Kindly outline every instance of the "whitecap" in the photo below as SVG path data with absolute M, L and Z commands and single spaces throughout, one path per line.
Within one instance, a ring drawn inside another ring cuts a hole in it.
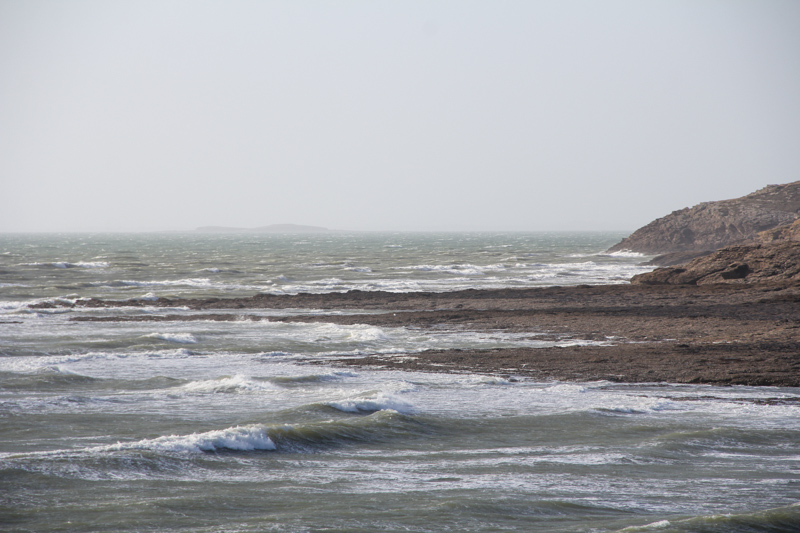
M 165 341 L 184 344 L 192 344 L 198 342 L 196 338 L 190 333 L 153 333 L 145 336 L 145 337 L 152 338 L 157 338 Z
M 240 374 L 232 376 L 225 376 L 217 379 L 192 381 L 177 388 L 192 392 L 226 393 L 235 392 L 255 392 L 267 390 L 275 390 L 274 386 L 268 382 L 254 380 Z
M 142 287 L 155 286 L 181 286 L 204 287 L 212 286 L 211 280 L 207 278 L 185 278 L 187 279 L 169 280 L 153 280 L 149 281 L 127 280 L 121 280 L 117 283 L 124 286 L 138 286 Z
M 324 404 L 344 412 L 358 413 L 359 412 L 374 412 L 384 410 L 392 410 L 404 414 L 412 414 L 415 408 L 409 403 L 395 396 L 380 392 L 373 395 L 367 395 L 326 402 Z
M 634 258 L 645 257 L 645 254 L 640 253 L 629 250 L 622 250 L 609 253 L 602 253 L 597 255 L 607 256 L 611 257 L 615 257 Z
M 344 267 L 344 271 L 345 270 L 362 273 L 372 273 L 372 269 L 368 267 Z
M 92 262 L 79 262 L 72 264 L 76 267 L 93 269 L 94 268 L 105 268 L 109 266 L 109 263 L 104 261 L 96 261 Z
M 442 272 L 459 275 L 484 275 L 484 272 L 482 268 L 490 268 L 488 267 L 479 267 L 475 265 L 469 264 L 434 265 L 425 264 L 402 267 L 394 267 L 393 270 L 409 270 L 433 272 Z
M 261 425 L 253 425 L 251 426 L 240 426 L 219 430 L 180 436 L 176 435 L 165 436 L 152 439 L 145 439 L 129 443 L 119 443 L 112 445 L 93 448 L 92 451 L 108 451 L 149 450 L 165 453 L 210 452 L 222 450 L 248 451 L 263 450 L 274 451 L 276 447 L 267 434 L 266 427 Z
M 357 342 L 367 342 L 384 341 L 389 340 L 389 336 L 380 328 L 371 326 L 359 326 L 361 327 L 349 328 L 348 338 Z
M 109 262 L 99 261 L 92 262 L 90 261 L 87 262 L 81 261 L 75 263 L 67 261 L 55 261 L 51 262 L 40 263 L 42 262 L 26 263 L 22 266 L 49 267 L 53 267 L 61 269 L 76 268 L 86 268 L 90 269 L 95 268 L 105 268 L 109 266 Z

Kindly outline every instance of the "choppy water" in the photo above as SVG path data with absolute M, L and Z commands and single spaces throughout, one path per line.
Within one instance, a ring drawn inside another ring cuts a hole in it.
M 324 310 L 290 310 L 318 313 L 320 323 L 270 322 L 270 316 L 288 314 L 283 310 L 259 310 L 262 321 L 76 322 L 70 318 L 141 313 L 182 315 L 185 309 L 28 309 L 26 303 L 97 296 L 105 298 L 242 295 L 264 292 L 339 291 L 351 288 L 405 291 L 581 283 L 619 283 L 641 270 L 639 257 L 597 255 L 622 236 L 610 234 L 338 235 L 316 236 L 180 236 L 0 236 L 0 529 L 26 531 L 619 531 L 800 532 L 800 389 L 702 386 L 544 383 L 501 377 L 348 370 L 324 364 L 325 356 L 380 353 L 401 358 L 428 348 L 485 348 L 544 345 L 535 335 L 337 325 L 324 322 Z

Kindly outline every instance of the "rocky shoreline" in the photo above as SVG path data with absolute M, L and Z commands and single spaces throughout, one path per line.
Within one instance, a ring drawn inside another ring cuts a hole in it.
M 693 383 L 800 387 L 800 181 L 782 185 L 771 185 L 742 198 L 705 203 L 671 213 L 641 228 L 609 250 L 661 254 L 649 263 L 662 268 L 632 277 L 631 284 L 466 291 L 443 293 L 400 293 L 351 291 L 346 293 L 279 295 L 261 294 L 245 298 L 177 299 L 162 298 L 121 301 L 79 300 L 75 307 L 182 307 L 201 312 L 194 314 L 147 313 L 106 317 L 81 316 L 72 320 L 119 321 L 264 320 L 250 309 L 292 309 L 292 313 L 269 320 L 350 324 L 487 333 L 512 333 L 551 342 L 544 347 L 485 350 L 450 350 L 334 359 L 338 365 L 441 372 L 480 372 L 541 380 Z M 326 315 L 302 310 L 338 311 Z M 64 304 L 44 303 L 33 307 L 54 307 Z M 330 357 L 316 362 L 330 365 Z
M 249 298 L 132 300 L 125 302 L 86 300 L 75 303 L 81 307 L 131 306 L 184 307 L 202 312 L 186 315 L 148 313 L 121 317 L 77 317 L 73 320 L 263 320 L 247 310 L 268 309 L 315 309 L 341 312 L 327 315 L 295 313 L 268 319 L 298 322 L 331 322 L 341 324 L 366 324 L 382 327 L 399 327 L 527 334 L 537 339 L 559 341 L 563 346 L 485 350 L 449 350 L 381 356 L 347 357 L 334 360 L 335 365 L 442 372 L 476 372 L 540 380 L 699 383 L 721 385 L 800 386 L 800 283 L 749 283 L 745 284 L 671 285 L 618 285 L 489 290 L 471 290 L 447 293 L 398 293 L 354 291 L 334 294 L 258 295 Z M 214 313 L 213 310 L 240 310 L 236 313 Z M 330 358 L 316 363 L 331 364 Z

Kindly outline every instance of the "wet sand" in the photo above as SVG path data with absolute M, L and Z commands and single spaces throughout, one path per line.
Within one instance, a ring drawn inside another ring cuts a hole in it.
M 337 310 L 340 314 L 322 316 L 309 314 L 273 317 L 269 320 L 366 324 L 382 327 L 402 327 L 491 332 L 527 333 L 540 340 L 602 341 L 604 345 L 486 350 L 447 350 L 384 356 L 370 356 L 333 360 L 338 365 L 444 372 L 477 372 L 531 378 L 539 380 L 696 383 L 800 387 L 800 285 L 768 285 L 726 284 L 697 286 L 654 286 L 632 285 L 556 287 L 529 289 L 475 290 L 446 293 L 394 293 L 353 291 L 341 294 L 258 295 L 250 298 L 208 299 L 166 299 L 124 303 L 131 306 L 185 306 L 205 313 L 193 315 L 136 315 L 124 317 L 105 317 L 100 320 L 220 320 L 263 319 L 246 313 L 248 309 L 308 309 Z M 78 302 L 81 307 L 108 306 L 112 302 L 92 300 Z M 241 310 L 240 314 L 207 313 L 213 309 Z M 359 314 L 355 311 L 379 311 L 374 314 Z M 80 320 L 98 320 L 81 316 Z M 330 364 L 330 358 L 318 363 Z

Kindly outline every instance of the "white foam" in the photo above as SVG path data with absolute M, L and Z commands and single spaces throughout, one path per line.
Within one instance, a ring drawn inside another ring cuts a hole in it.
M 663 520 L 655 522 L 641 526 L 633 526 L 622 529 L 619 533 L 627 532 L 631 533 L 638 532 L 642 532 L 650 530 L 656 530 L 668 528 L 673 524 L 668 520 Z
M 361 324 L 356 324 L 345 326 L 329 323 L 324 323 L 320 324 L 314 324 L 307 333 L 307 339 L 316 343 L 323 342 L 352 342 L 363 343 L 387 341 L 391 340 L 384 330 L 377 327 Z M 290 323 L 292 326 L 301 328 L 301 331 L 308 327 L 302 323 Z
M 186 279 L 170 280 L 153 280 L 149 281 L 127 280 L 120 280 L 118 283 L 125 286 L 137 286 L 141 287 L 158 286 L 180 286 L 203 287 L 208 287 L 212 285 L 210 278 L 184 278 Z
M 88 268 L 92 269 L 97 268 L 107 268 L 109 265 L 109 263 L 104 261 L 86 262 L 81 261 L 73 264 L 73 266 L 83 268 Z
M 358 413 L 356 412 L 374 412 L 384 410 L 391 410 L 405 414 L 412 414 L 415 408 L 409 403 L 393 395 L 388 394 L 381 392 L 376 393 L 378 394 L 366 395 L 326 402 L 324 404 L 344 412 Z
M 105 268 L 109 266 L 108 262 L 101 261 L 89 262 L 80 261 L 75 263 L 66 261 L 55 261 L 53 262 L 47 262 L 43 263 L 39 262 L 30 263 L 26 263 L 22 266 L 38 266 L 36 267 L 47 266 L 63 269 L 74 268 L 85 268 L 89 269 L 100 268 Z
M 170 342 L 185 344 L 193 344 L 198 342 L 196 338 L 190 333 L 153 333 L 145 336 L 145 337 L 152 338 L 156 338 Z
M 275 390 L 275 386 L 268 382 L 252 380 L 241 374 L 231 376 L 227 376 L 215 379 L 195 381 L 190 382 L 179 387 L 180 389 L 191 392 L 210 393 L 243 392 L 256 392 L 268 390 Z
M 640 253 L 629 250 L 622 250 L 606 254 L 597 254 L 612 257 L 634 258 L 645 257 L 645 254 Z
M 112 445 L 92 448 L 91 451 L 109 451 L 148 450 L 165 453 L 209 452 L 221 450 L 251 451 L 258 450 L 275 450 L 276 446 L 267 434 L 266 427 L 261 425 L 252 425 L 250 426 L 238 426 L 231 428 L 181 436 L 177 435 L 164 436 L 153 439 L 145 439 L 129 443 L 119 443 Z
M 390 340 L 389 336 L 380 328 L 371 326 L 356 325 L 356 327 L 349 328 L 348 335 L 349 340 L 352 340 L 358 342 L 365 342 L 386 341 Z
M 372 269 L 368 267 L 359 267 L 347 266 L 349 267 L 344 267 L 345 270 L 356 272 L 365 273 L 371 273 Z
M 461 264 L 439 265 L 422 264 L 403 267 L 394 267 L 393 270 L 406 270 L 432 272 L 444 272 L 457 275 L 465 275 L 463 276 L 476 275 L 483 276 L 488 271 L 494 271 L 506 269 L 504 265 L 477 266 L 472 264 Z
M 29 301 L 5 301 L 0 303 L 0 311 L 15 311 L 25 309 L 32 303 Z
M 507 379 L 501 377 L 488 375 L 470 375 L 466 377 L 458 379 L 457 382 L 466 385 L 512 385 L 512 382 Z
M 579 394 L 587 392 L 587 388 L 585 386 L 567 383 L 560 383 L 548 387 L 544 390 L 551 393 L 566 394 L 572 395 L 573 394 L 579 393 Z

